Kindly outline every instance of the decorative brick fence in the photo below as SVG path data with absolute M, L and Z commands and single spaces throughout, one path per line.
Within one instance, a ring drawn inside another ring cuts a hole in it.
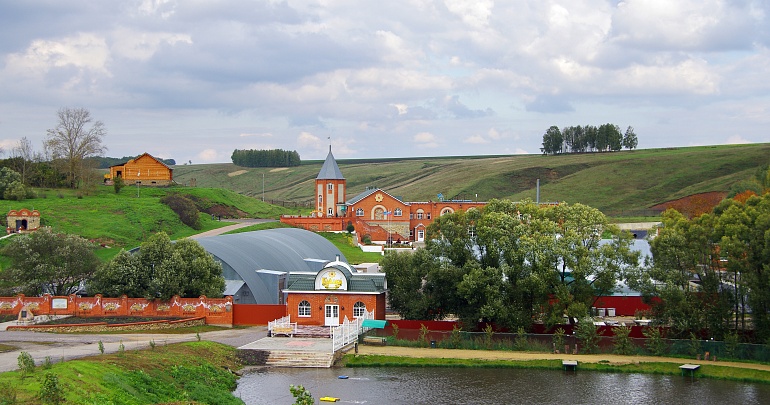
M 0 315 L 9 315 L 20 316 L 21 311 L 30 311 L 34 316 L 45 315 L 69 315 L 84 317 L 126 316 L 155 317 L 204 318 L 207 324 L 229 326 L 233 325 L 232 297 L 218 298 L 209 298 L 202 296 L 195 298 L 181 298 L 176 296 L 167 301 L 151 300 L 140 298 L 131 298 L 124 296 L 117 298 L 105 298 L 98 294 L 93 297 L 80 297 L 76 295 L 64 296 L 52 296 L 48 294 L 38 297 L 27 297 L 21 294 L 15 297 L 0 297 Z

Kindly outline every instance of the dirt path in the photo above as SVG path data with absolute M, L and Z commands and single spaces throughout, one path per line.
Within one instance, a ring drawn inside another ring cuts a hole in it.
M 197 234 L 189 237 L 192 239 L 195 239 L 212 236 L 220 235 L 227 232 L 237 229 L 249 226 L 256 224 L 267 222 L 274 222 L 277 220 L 271 219 L 227 219 L 221 222 L 232 222 L 233 224 L 222 227 Z
M 696 360 L 691 360 L 679 358 L 643 356 L 625 356 L 610 354 L 588 354 L 576 355 L 503 351 L 447 349 L 412 348 L 407 347 L 359 345 L 358 354 L 382 355 L 421 358 L 446 358 L 492 360 L 513 360 L 517 361 L 536 360 L 577 360 L 578 362 L 595 363 L 605 360 L 613 364 L 629 364 L 651 362 L 662 362 L 684 364 L 706 364 L 757 370 L 770 371 L 770 365 L 763 364 Z

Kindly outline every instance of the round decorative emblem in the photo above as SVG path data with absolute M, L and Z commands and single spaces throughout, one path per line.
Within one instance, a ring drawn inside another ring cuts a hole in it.
M 375 197 L 375 201 L 380 202 L 382 202 L 384 198 L 382 194 L 378 193 Z

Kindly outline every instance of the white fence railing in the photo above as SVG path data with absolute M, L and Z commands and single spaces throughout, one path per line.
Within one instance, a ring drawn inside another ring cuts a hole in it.
M 362 324 L 365 319 L 374 319 L 374 311 L 364 312 L 363 316 L 350 320 L 346 317 L 341 325 L 332 328 L 331 332 L 333 344 L 332 347 L 332 352 L 335 352 L 341 349 L 347 345 L 356 341 L 359 335 L 370 329 L 371 328 L 363 328 Z
M 270 336 L 274 336 L 275 334 L 279 334 L 292 335 L 296 332 L 297 324 L 290 321 L 290 316 L 288 315 L 281 318 L 268 322 L 268 331 Z

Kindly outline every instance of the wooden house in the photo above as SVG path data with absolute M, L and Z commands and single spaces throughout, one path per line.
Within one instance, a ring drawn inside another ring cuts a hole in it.
M 147 153 L 145 153 L 122 164 L 116 165 L 110 167 L 110 179 L 122 178 L 125 185 L 162 186 L 167 186 L 173 184 L 173 170 L 160 160 Z

